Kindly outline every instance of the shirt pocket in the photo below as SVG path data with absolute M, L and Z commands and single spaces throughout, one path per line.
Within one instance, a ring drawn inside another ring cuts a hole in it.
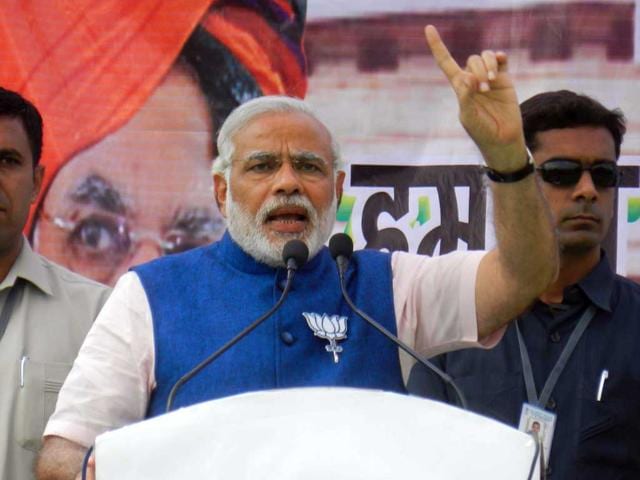
M 581 412 L 581 430 L 579 435 L 578 454 L 578 462 L 582 469 L 582 473 L 586 475 L 590 468 L 596 469 L 606 466 L 613 472 L 640 472 L 640 417 L 640 383 L 630 376 L 626 375 L 605 385 L 601 401 L 597 401 L 593 393 L 594 388 L 589 389 L 592 394 L 591 398 L 586 398 L 583 394 Z
M 18 444 L 25 449 L 36 451 L 40 449 L 42 435 L 47 421 L 54 411 L 58 395 L 63 383 L 71 368 L 72 364 L 62 363 L 40 362 L 25 358 L 22 363 L 21 370 L 21 387 L 18 395 L 16 409 L 16 432 Z

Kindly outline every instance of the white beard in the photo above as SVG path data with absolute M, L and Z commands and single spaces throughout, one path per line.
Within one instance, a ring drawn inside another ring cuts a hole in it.
M 335 195 L 330 206 L 323 212 L 317 212 L 307 197 L 300 195 L 283 196 L 270 199 L 261 206 L 255 217 L 233 200 L 230 187 L 228 188 L 226 201 L 227 215 L 227 228 L 234 241 L 247 253 L 255 259 L 272 267 L 286 267 L 282 258 L 282 251 L 284 246 L 289 240 L 296 239 L 302 240 L 307 246 L 309 250 L 309 260 L 317 254 L 328 239 L 333 229 L 337 207 L 337 199 Z M 277 240 L 270 240 L 265 229 L 265 222 L 271 211 L 284 206 L 293 206 L 306 208 L 308 223 L 304 231 L 300 233 L 279 233 Z

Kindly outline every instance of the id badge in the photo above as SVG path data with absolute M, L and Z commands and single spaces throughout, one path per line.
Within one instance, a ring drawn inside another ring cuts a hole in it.
M 536 437 L 541 448 L 543 465 L 546 467 L 548 463 L 555 426 L 556 418 L 556 414 L 545 410 L 541 408 L 528 403 L 524 403 L 522 409 L 518 428 L 519 430 L 532 435 Z

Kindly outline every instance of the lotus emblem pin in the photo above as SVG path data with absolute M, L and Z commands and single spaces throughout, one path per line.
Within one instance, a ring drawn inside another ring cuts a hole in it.
M 330 344 L 325 346 L 326 351 L 333 354 L 334 364 L 339 362 L 338 353 L 342 352 L 343 348 L 336 341 L 347 338 L 347 317 L 337 315 L 333 315 L 303 312 L 303 315 L 310 329 L 314 332 L 314 336 L 328 340 Z

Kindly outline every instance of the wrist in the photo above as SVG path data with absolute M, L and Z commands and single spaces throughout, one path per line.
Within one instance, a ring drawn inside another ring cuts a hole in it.
M 484 172 L 491 181 L 498 183 L 515 183 L 527 177 L 535 171 L 535 166 L 533 161 L 533 157 L 529 149 L 525 146 L 526 158 L 526 163 L 522 168 L 511 171 L 501 171 L 485 166 L 484 168 Z

